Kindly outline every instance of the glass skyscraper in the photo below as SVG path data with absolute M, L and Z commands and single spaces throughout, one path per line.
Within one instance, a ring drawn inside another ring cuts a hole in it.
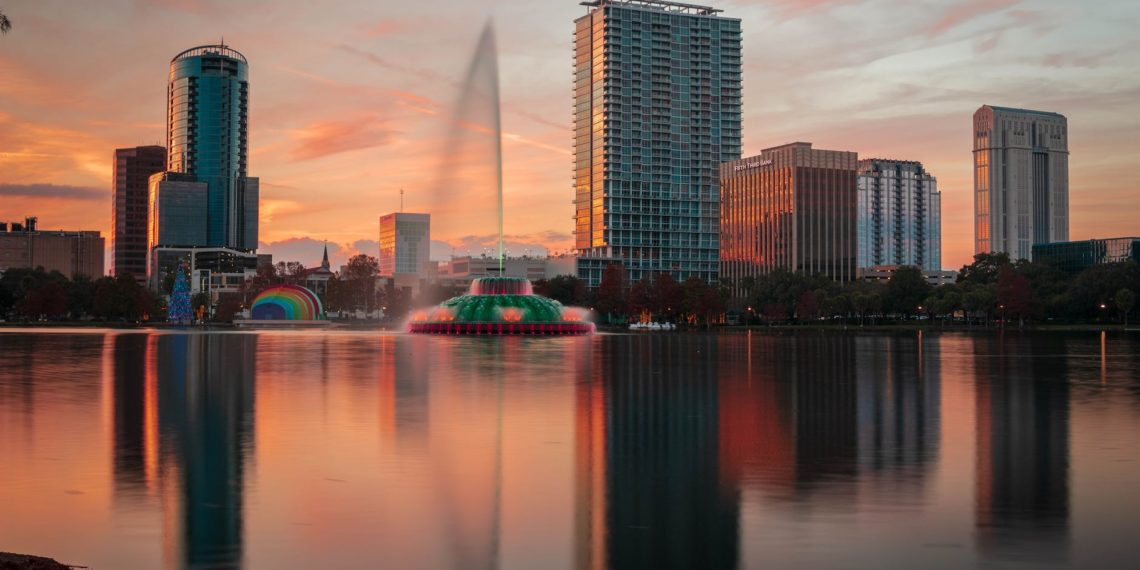
M 889 265 L 894 266 L 909 265 L 928 271 L 941 270 L 940 199 L 936 180 L 919 162 L 877 159 L 865 159 L 858 162 L 858 267 L 863 268 Z
M 715 283 L 719 273 L 720 196 L 717 173 L 720 163 L 741 158 L 741 20 L 721 17 L 714 8 L 654 0 L 598 0 L 584 3 L 590 12 L 575 22 L 575 242 L 579 253 L 578 274 L 592 286 L 598 285 L 602 271 L 610 263 L 624 264 L 632 281 L 666 271 L 680 281 L 693 276 Z
M 224 45 L 210 45 L 192 48 L 180 53 L 171 61 L 168 91 L 167 148 L 167 169 L 171 172 L 189 175 L 206 185 L 205 244 L 159 244 L 226 247 L 245 250 L 256 250 L 258 233 L 258 179 L 247 177 L 249 96 L 248 63 L 242 54 Z

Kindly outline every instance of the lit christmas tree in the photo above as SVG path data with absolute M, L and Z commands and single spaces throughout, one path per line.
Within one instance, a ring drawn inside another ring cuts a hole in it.
M 169 302 L 168 317 L 168 322 L 183 324 L 188 324 L 192 323 L 193 315 L 190 304 L 189 283 L 183 270 L 184 269 L 181 265 L 176 271 L 176 276 Z

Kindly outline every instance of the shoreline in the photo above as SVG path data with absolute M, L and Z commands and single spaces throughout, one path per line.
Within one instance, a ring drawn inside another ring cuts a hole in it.
M 0 569 L 7 570 L 70 570 L 78 568 L 88 568 L 84 566 L 75 566 L 63 564 L 53 559 L 39 556 L 4 552 L 0 552 Z

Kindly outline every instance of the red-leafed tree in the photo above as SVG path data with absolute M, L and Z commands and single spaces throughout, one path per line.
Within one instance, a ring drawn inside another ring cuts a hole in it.
M 1019 326 L 1023 326 L 1025 317 L 1031 317 L 1033 313 L 1033 301 L 1032 290 L 1027 278 L 1014 270 L 1009 266 L 1000 268 L 997 281 L 997 298 L 1000 310 L 1003 312 L 1004 318 L 1018 317 Z

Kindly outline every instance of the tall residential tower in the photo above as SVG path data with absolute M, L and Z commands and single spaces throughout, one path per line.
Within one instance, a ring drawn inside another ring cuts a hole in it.
M 865 159 L 858 162 L 858 267 L 865 268 L 888 265 L 897 266 L 905 265 L 917 267 L 926 271 L 937 271 L 941 269 L 940 196 L 935 178 L 919 162 L 876 159 Z
M 983 105 L 974 115 L 975 253 L 1006 252 L 1014 259 L 1031 259 L 1033 245 L 1068 240 L 1069 210 L 1067 118 L 1057 113 Z
M 237 256 L 245 256 L 258 247 L 258 217 L 259 179 L 248 176 L 248 131 L 249 97 L 248 64 L 244 55 L 224 45 L 208 45 L 187 49 L 171 60 L 168 87 L 167 140 L 167 170 L 150 178 L 150 212 L 148 275 L 151 283 L 160 283 L 186 254 L 169 255 L 169 251 L 185 252 L 197 248 L 222 248 Z M 158 250 L 170 250 L 161 256 Z
M 656 0 L 597 0 L 586 3 L 588 14 L 576 20 L 574 108 L 575 120 L 575 233 L 579 276 L 595 287 L 606 264 L 624 263 L 633 281 L 664 271 L 681 280 L 696 276 L 711 282 L 718 280 L 720 243 L 718 167 L 723 162 L 741 157 L 741 20 L 722 17 L 718 9 Z

